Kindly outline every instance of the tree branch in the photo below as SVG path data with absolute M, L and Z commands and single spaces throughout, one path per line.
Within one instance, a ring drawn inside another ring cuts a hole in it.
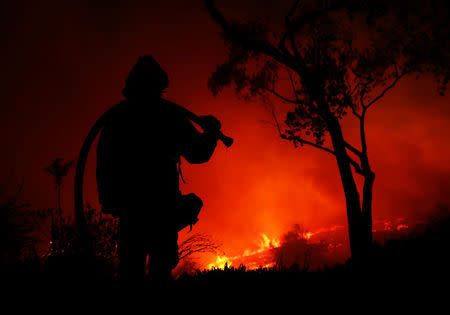
M 358 119 L 362 119 L 362 118 L 361 114 L 358 113 L 353 103 L 351 106 L 350 104 L 350 106 L 352 110 L 353 115 L 357 117 Z
M 366 109 L 366 107 L 364 103 L 364 99 L 366 88 L 366 86 L 364 86 L 363 90 L 359 93 L 361 93 L 360 96 L 360 104 L 363 109 L 363 112 L 365 107 Z M 361 114 L 360 116 L 362 116 Z
M 287 69 L 285 70 L 287 70 L 291 85 L 293 92 L 296 98 L 296 101 L 299 103 L 300 100 L 299 99 L 297 92 L 295 88 L 295 84 L 291 74 L 289 70 Z
M 335 153 L 333 150 L 310 141 L 303 139 L 299 137 L 295 137 L 296 142 L 297 141 L 301 144 L 306 144 L 312 146 L 316 148 L 327 152 L 333 155 L 335 155 Z M 275 121 L 279 134 L 282 139 L 290 140 L 294 140 L 293 138 L 290 138 L 283 133 L 281 129 L 280 125 L 274 111 L 272 109 L 272 115 Z
M 195 253 L 204 252 L 212 252 L 214 253 L 220 251 L 218 245 L 213 242 L 209 236 L 201 233 L 197 233 L 190 237 L 180 244 L 180 248 L 178 254 L 180 260 L 185 258 Z
M 303 139 L 299 137 L 296 137 L 295 140 L 299 142 L 301 144 L 306 144 L 314 147 L 327 152 L 333 155 L 335 155 L 335 152 L 332 150 L 328 148 L 322 146 L 310 141 Z
M 205 0 L 205 5 L 211 16 L 221 27 L 224 33 L 225 37 L 234 42 L 240 44 L 243 48 L 256 53 L 266 54 L 275 60 L 285 65 L 303 75 L 309 75 L 307 68 L 302 58 L 296 58 L 290 54 L 282 52 L 276 48 L 267 41 L 249 38 L 243 34 L 235 27 L 228 22 L 222 14 L 222 13 L 218 11 L 215 5 L 215 0 Z
M 288 68 L 286 70 L 288 74 L 292 89 L 294 94 L 296 98 L 296 103 L 299 104 L 301 103 L 300 98 L 299 100 L 298 94 L 295 87 L 295 83 L 291 73 Z M 315 111 L 319 110 L 317 109 L 319 108 L 315 107 L 313 103 L 307 103 L 310 108 Z
M 404 74 L 399 74 L 397 67 L 396 65 L 395 68 L 395 80 L 388 86 L 376 97 L 366 105 L 364 106 L 363 110 L 366 110 L 377 101 L 383 97 L 386 93 L 388 91 L 394 87 Z
M 373 99 L 366 105 L 364 103 L 364 98 L 366 87 L 361 92 L 360 100 L 362 108 L 362 113 L 357 115 L 360 120 L 360 129 L 361 149 L 361 153 L 360 157 L 365 174 L 372 173 L 369 163 L 367 153 L 367 144 L 365 132 L 365 119 L 367 111 L 371 105 L 372 105 L 384 96 L 388 91 L 394 87 L 397 83 L 405 74 L 405 72 L 399 74 L 398 68 L 396 64 L 394 64 L 395 72 L 395 78 L 392 83 L 385 88 L 380 94 Z
M 295 43 L 295 36 L 294 38 L 295 29 L 293 29 L 290 19 L 293 13 L 294 13 L 300 2 L 300 0 L 296 0 L 293 6 L 288 12 L 288 13 L 285 18 L 285 21 L 286 31 L 281 39 L 279 44 L 279 48 L 286 53 L 289 53 L 286 48 L 285 42 L 288 36 L 289 36 L 291 43 L 291 47 L 293 52 L 295 56 L 300 56 Z
M 362 152 L 357 149 L 350 144 L 346 141 L 345 140 L 345 145 L 348 149 L 359 157 L 361 157 L 362 153 Z
M 348 156 L 348 159 L 350 163 L 354 168 L 356 173 L 363 175 L 364 175 L 364 172 L 360 165 L 358 163 Z
M 343 8 L 347 1 L 339 1 L 339 4 L 320 10 L 318 10 L 303 17 L 297 20 L 295 24 L 291 24 L 290 27 L 291 33 L 293 34 L 304 25 L 312 23 L 312 22 L 317 20 L 323 16 L 325 14 L 330 12 L 339 10 L 339 9 Z M 293 14 L 293 12 L 298 4 L 297 2 L 294 7 L 291 9 Z
M 300 104 L 299 103 L 298 101 L 289 99 L 279 94 L 279 93 L 272 89 L 267 87 L 262 87 L 262 89 L 270 92 L 282 100 L 288 103 L 296 104 Z
M 301 0 L 296 0 L 291 8 L 285 18 L 285 25 L 287 29 L 279 43 L 279 49 L 286 53 L 289 53 L 286 48 L 285 43 L 286 39 L 289 37 L 291 43 L 291 47 L 295 57 L 300 57 L 295 41 L 295 33 L 304 25 L 309 24 L 317 20 L 327 13 L 341 9 L 344 5 L 346 1 L 342 1 L 337 5 L 327 8 L 313 12 L 297 20 L 295 24 L 292 24 L 291 17 L 297 8 Z

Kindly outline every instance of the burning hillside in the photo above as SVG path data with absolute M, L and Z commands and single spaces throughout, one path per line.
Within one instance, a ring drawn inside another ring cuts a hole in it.
M 322 228 L 313 232 L 305 230 L 299 225 L 294 225 L 293 229 L 281 236 L 281 238 L 271 238 L 262 232 L 255 241 L 256 245 L 254 249 L 245 249 L 242 254 L 234 256 L 219 255 L 215 257 L 215 261 L 208 264 L 206 269 L 224 269 L 225 266 L 234 267 L 244 266 L 249 270 L 254 270 L 260 268 L 289 268 L 293 266 L 302 269 L 316 269 L 328 265 L 332 265 L 336 263 L 343 263 L 349 257 L 348 240 L 346 226 L 338 225 L 327 228 Z M 374 240 L 380 243 L 384 243 L 388 239 L 395 239 L 408 235 L 409 225 L 404 218 L 399 218 L 394 220 L 375 220 L 373 230 Z

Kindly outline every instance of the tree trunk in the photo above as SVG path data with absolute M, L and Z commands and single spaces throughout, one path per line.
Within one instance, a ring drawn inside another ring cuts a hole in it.
M 361 210 L 360 196 L 354 179 L 348 155 L 345 147 L 345 143 L 340 125 L 335 117 L 331 117 L 327 122 L 340 174 L 346 201 L 350 246 L 352 258 L 357 262 L 359 262 L 365 257 L 368 247 L 366 222 L 363 218 Z
M 372 235 L 372 194 L 375 177 L 374 173 L 370 171 L 365 177 L 363 189 L 362 215 L 362 226 L 365 230 L 367 244 L 370 248 L 372 245 L 373 238 Z

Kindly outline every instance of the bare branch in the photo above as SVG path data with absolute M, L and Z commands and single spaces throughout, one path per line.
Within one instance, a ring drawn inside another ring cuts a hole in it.
M 297 141 L 302 144 L 306 144 L 322 150 L 327 152 L 333 155 L 335 155 L 335 152 L 331 149 L 324 147 L 313 142 L 306 140 L 303 139 L 299 137 L 296 137 L 296 141 Z
M 357 117 L 358 119 L 362 119 L 362 115 L 358 113 L 355 107 L 356 106 L 351 105 L 350 107 L 351 107 L 353 115 Z
M 346 141 L 345 140 L 345 145 L 348 149 L 359 157 L 361 157 L 362 153 L 362 152 L 357 149 L 350 144 Z
M 406 73 L 399 74 L 398 68 L 396 64 L 394 65 L 395 71 L 395 78 L 392 83 L 385 88 L 378 96 L 373 99 L 366 105 L 365 105 L 363 100 L 365 95 L 365 87 L 361 93 L 360 100 L 362 108 L 362 112 L 359 116 L 360 122 L 360 131 L 361 145 L 362 149 L 360 157 L 364 165 L 364 170 L 370 171 L 370 166 L 368 165 L 367 152 L 367 143 L 365 133 L 365 118 L 368 108 L 384 96 L 388 91 L 394 87 L 397 83 Z
M 376 97 L 365 106 L 364 106 L 363 110 L 365 111 L 372 105 L 377 101 L 383 97 L 386 93 L 388 91 L 394 87 L 404 74 L 399 74 L 396 64 L 395 67 L 395 78 L 393 82 L 388 86 Z
M 354 168 L 356 173 L 363 175 L 364 175 L 364 172 L 359 164 L 351 158 L 349 156 L 348 159 L 350 163 Z
M 365 86 L 360 93 L 361 93 L 360 96 L 360 104 L 363 109 L 363 112 L 365 107 L 366 109 L 366 107 L 364 103 L 364 99 L 366 88 Z M 360 116 L 362 116 L 361 114 Z
M 268 91 L 270 92 L 282 100 L 288 103 L 297 104 L 299 104 L 299 102 L 295 100 L 289 99 L 279 94 L 279 93 L 272 89 L 267 87 L 263 87 L 263 89 Z
M 185 258 L 195 253 L 204 252 L 210 252 L 215 253 L 220 252 L 219 246 L 212 241 L 210 236 L 200 233 L 196 233 L 190 237 L 180 244 L 180 248 L 178 254 L 180 260 Z

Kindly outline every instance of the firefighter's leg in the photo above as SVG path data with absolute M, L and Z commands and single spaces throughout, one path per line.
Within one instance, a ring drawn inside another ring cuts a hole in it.
M 121 279 L 132 280 L 137 280 L 144 279 L 145 273 L 146 254 L 142 233 L 139 233 L 140 228 L 138 227 L 136 222 L 125 217 L 120 219 L 119 228 L 119 247 L 120 269 L 119 275 Z
M 153 244 L 150 249 L 149 256 L 149 275 L 152 280 L 161 281 L 167 281 L 172 279 L 171 273 L 178 263 L 178 246 L 177 242 L 178 238 L 178 234 L 175 232 L 160 238 L 158 242 Z

